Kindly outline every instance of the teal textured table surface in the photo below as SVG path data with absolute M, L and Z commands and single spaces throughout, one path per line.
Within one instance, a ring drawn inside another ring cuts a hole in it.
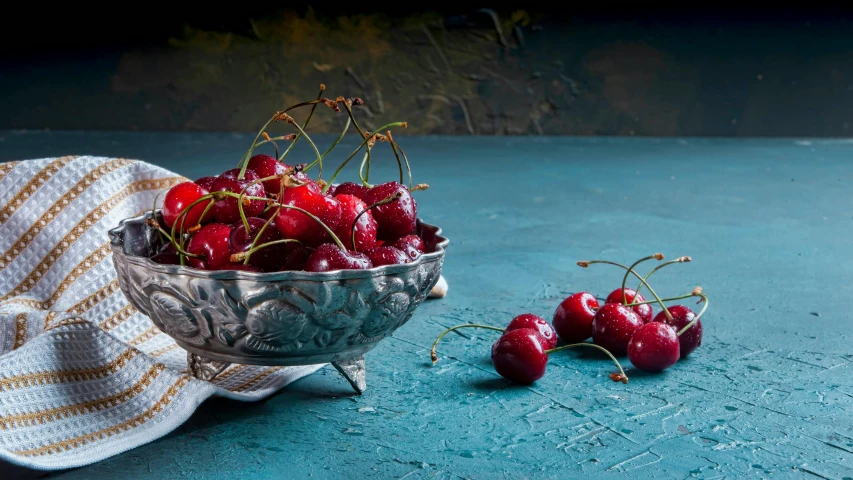
M 443 228 L 450 242 L 443 272 L 450 286 L 448 297 L 425 302 L 410 321 L 366 355 L 368 391 L 359 397 L 330 365 L 264 401 L 248 404 L 216 398 L 203 404 L 189 421 L 162 439 L 91 466 L 48 475 L 65 479 L 130 478 L 569 478 L 583 474 L 594 478 L 779 477 L 853 478 L 853 316 L 846 302 L 853 297 L 853 141 L 779 140 L 399 137 L 413 163 L 415 181 L 430 183 L 431 189 L 417 194 L 420 217 Z M 559 301 L 573 291 L 586 290 L 602 297 L 619 285 L 622 272 L 612 266 L 577 267 L 576 260 L 603 258 L 626 263 L 658 251 L 670 258 L 691 254 L 693 263 L 672 266 L 654 276 L 654 289 L 671 296 L 702 285 L 712 301 L 703 323 L 704 345 L 661 375 L 628 370 L 629 385 L 610 382 L 611 362 L 597 354 L 575 351 L 555 353 L 543 378 L 530 387 L 512 385 L 494 372 L 488 354 L 495 332 L 470 330 L 446 337 L 439 349 L 440 361 L 432 367 L 428 349 L 445 327 L 472 322 L 503 326 L 518 313 L 533 312 L 550 320 Z M 0 132 L 0 161 L 73 154 L 121 156 L 149 161 L 193 178 L 218 172 L 234 165 L 251 140 L 247 135 L 205 134 L 47 132 Z M 396 166 L 392 156 L 382 156 L 371 179 L 394 178 Z M 46 474 L 0 465 L 15 476 L 35 478 Z

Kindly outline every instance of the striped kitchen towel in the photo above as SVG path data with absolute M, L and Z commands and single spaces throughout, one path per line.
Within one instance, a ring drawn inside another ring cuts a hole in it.
M 31 468 L 53 470 L 80 466 L 96 462 L 164 436 L 185 421 L 202 401 L 214 395 L 247 401 L 263 399 L 288 384 L 319 369 L 321 365 L 283 368 L 232 365 L 212 382 L 203 382 L 186 375 L 186 353 L 127 302 L 117 283 L 106 232 L 123 220 L 151 208 L 157 193 L 187 179 L 153 165 L 133 160 L 80 156 L 0 163 L 0 398 L 0 459 Z

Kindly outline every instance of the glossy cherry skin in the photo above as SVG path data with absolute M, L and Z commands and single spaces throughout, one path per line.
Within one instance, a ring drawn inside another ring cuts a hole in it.
M 519 384 L 529 384 L 533 383 L 544 375 L 548 359 L 544 346 L 548 342 L 535 329 L 518 329 L 506 332 L 493 344 L 491 351 L 491 357 L 495 370 L 503 377 Z
M 176 221 L 178 221 L 178 226 L 174 228 L 176 232 L 181 232 L 180 228 L 182 223 L 185 231 L 200 223 L 202 215 L 209 201 L 204 201 L 200 202 L 190 209 L 183 219 L 178 220 L 178 218 L 187 207 L 209 193 L 205 188 L 193 182 L 184 182 L 174 186 L 166 193 L 162 209 L 163 220 L 167 231 L 172 228 Z M 204 220 L 208 220 L 210 216 L 209 211 Z
M 367 252 L 367 255 L 374 267 L 386 265 L 404 264 L 412 262 L 408 255 L 399 249 L 388 245 L 383 245 L 372 249 Z
M 592 326 L 595 315 L 600 306 L 598 300 L 592 294 L 585 292 L 576 292 L 562 301 L 555 311 L 553 319 L 553 326 L 560 338 L 567 343 L 577 343 L 585 340 L 592 336 Z
M 250 158 L 247 168 L 253 170 L 258 176 L 258 178 L 265 178 L 273 176 L 279 176 L 284 173 L 289 166 L 279 161 L 275 158 L 269 155 L 263 154 L 257 154 Z M 263 181 L 262 184 L 265 190 L 268 194 L 277 194 L 280 192 L 281 182 L 279 178 Z
M 367 209 L 367 205 L 360 199 L 354 196 L 347 194 L 342 194 L 335 197 L 340 203 L 341 207 L 341 215 L 339 224 L 334 230 L 336 234 L 348 249 L 363 252 L 367 251 L 374 247 L 376 241 L 377 229 L 377 223 L 370 210 L 359 216 L 359 214 Z M 355 227 L 355 235 L 356 243 L 354 249 L 352 241 L 352 227 L 357 217 L 358 221 Z
M 316 249 L 308 258 L 305 263 L 304 270 L 310 272 L 322 272 L 338 270 L 357 269 L 367 269 L 372 268 L 372 264 L 367 256 L 359 252 L 353 252 L 341 250 L 336 244 L 323 244 Z
M 369 188 L 362 185 L 351 182 L 344 182 L 334 187 L 334 191 L 333 195 L 337 196 L 342 195 L 351 195 L 360 199 L 363 199 L 364 195 L 368 192 Z
M 209 191 L 212 187 L 217 177 L 213 176 L 207 176 L 198 179 L 194 182 Z
M 256 217 L 246 219 L 251 229 L 248 234 L 242 221 L 233 225 L 229 238 L 229 249 L 231 254 L 248 251 L 254 242 L 258 245 L 282 239 L 273 222 L 267 226 L 256 243 L 255 238 L 266 223 L 264 219 Z M 285 244 L 277 244 L 262 248 L 251 254 L 248 264 L 253 266 L 260 270 L 269 272 L 278 270 L 284 258 Z
M 647 304 L 631 307 L 634 311 L 645 324 L 652 320 L 653 312 L 651 305 Z M 628 303 L 641 302 L 645 302 L 646 300 L 642 294 L 638 294 L 633 289 L 627 288 L 625 290 L 625 296 Z M 621 304 L 623 301 L 622 290 L 619 288 L 610 293 L 605 299 L 605 303 L 617 303 Z
M 618 303 L 610 303 L 604 305 L 597 311 L 592 324 L 592 334 L 594 343 L 608 350 L 615 355 L 624 355 L 632 336 L 636 330 L 644 324 L 634 311 Z
M 425 251 L 425 246 L 423 240 L 416 235 L 407 235 L 389 244 L 401 250 L 409 256 L 413 260 L 414 260 L 421 256 Z
M 316 216 L 334 231 L 341 221 L 341 204 L 337 199 L 323 194 L 318 186 L 312 182 L 301 186 L 285 190 L 282 200 L 282 204 L 301 208 Z M 308 246 L 316 246 L 330 241 L 331 237 L 314 219 L 297 210 L 282 208 L 275 219 L 276 226 L 283 238 L 290 238 L 299 240 Z
M 546 342 L 543 346 L 545 350 L 555 348 L 557 344 L 557 334 L 549 323 L 537 315 L 530 313 L 526 313 L 517 316 L 511 320 L 504 332 L 521 329 L 532 329 L 538 332 Z
M 285 244 L 284 261 L 279 270 L 282 271 L 299 271 L 303 270 L 309 254 L 308 250 L 304 249 L 299 243 L 290 243 Z
M 383 240 L 392 241 L 414 232 L 416 224 L 416 205 L 413 198 L 407 188 L 397 182 L 387 182 L 373 187 L 364 194 L 362 198 L 368 206 L 380 201 L 400 191 L 402 197 L 392 202 L 372 209 L 372 213 L 378 224 L 378 232 L 377 237 Z
M 213 184 L 211 192 L 227 191 L 239 194 L 245 187 L 245 196 L 265 197 L 266 195 L 263 185 L 259 183 L 247 187 L 252 182 L 260 178 L 253 170 L 247 169 L 242 181 L 238 179 L 240 169 L 232 169 L 219 176 Z M 234 197 L 227 197 L 216 202 L 211 209 L 214 219 L 219 223 L 231 224 L 241 220 L 238 204 L 238 199 Z M 243 204 L 243 211 L 246 217 L 255 217 L 263 211 L 266 205 L 264 200 L 252 200 Z
M 627 349 L 628 358 L 636 368 L 648 372 L 659 372 L 675 364 L 680 359 L 680 344 L 675 329 L 671 326 L 662 322 L 649 322 L 641 327 L 633 334 Z
M 659 322 L 667 323 L 675 329 L 676 333 L 689 324 L 695 317 L 695 313 L 688 307 L 681 305 L 667 307 L 674 320 L 669 322 L 663 311 L 659 312 L 652 321 Z M 703 332 L 702 327 L 701 320 L 699 320 L 693 326 L 678 337 L 680 345 L 681 358 L 687 357 L 692 352 L 701 345 Z
M 229 239 L 232 227 L 229 225 L 218 223 L 211 223 L 201 227 L 201 229 L 192 236 L 187 244 L 186 251 L 191 254 L 200 255 L 202 258 L 188 257 L 186 260 L 187 264 L 194 268 L 205 270 L 216 270 L 231 263 L 230 262 Z
M 180 259 L 176 249 L 171 242 L 166 244 L 162 247 L 158 253 L 151 257 L 151 260 L 155 262 L 155 263 L 173 265 L 180 265 Z

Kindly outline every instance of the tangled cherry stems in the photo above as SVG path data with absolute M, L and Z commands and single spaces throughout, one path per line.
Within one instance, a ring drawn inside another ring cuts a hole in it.
M 677 263 L 686 263 L 692 261 L 692 257 L 688 256 L 682 256 L 659 265 L 652 269 L 649 273 L 645 275 L 644 280 L 648 280 L 650 276 L 662 268 Z M 641 282 L 635 290 L 636 293 L 639 293 L 643 285 Z
M 632 274 L 638 278 L 647 288 L 654 297 L 665 313 L 668 319 L 672 319 L 671 315 L 652 287 L 638 274 L 630 268 L 621 264 L 615 262 L 604 260 L 592 260 L 590 261 L 578 261 L 577 264 L 583 268 L 588 268 L 589 265 L 594 264 L 607 264 L 619 267 L 625 269 L 630 274 Z M 645 259 L 655 258 L 659 255 L 661 259 L 664 257 L 661 254 L 656 254 Z M 624 295 L 624 282 L 623 284 L 623 302 L 627 303 L 626 298 Z

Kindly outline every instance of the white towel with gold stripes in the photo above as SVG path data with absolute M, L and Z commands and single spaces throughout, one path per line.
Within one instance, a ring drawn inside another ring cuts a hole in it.
M 0 459 L 26 467 L 48 470 L 75 467 L 93 463 L 162 437 L 185 421 L 202 401 L 214 395 L 247 401 L 262 399 L 292 382 L 317 370 L 320 366 L 282 368 L 272 367 L 232 366 L 210 383 L 186 376 L 186 353 L 127 302 L 117 284 L 106 233 L 124 218 L 140 214 L 152 205 L 158 192 L 186 179 L 166 170 L 140 161 L 94 157 L 62 157 L 0 164 L 0 272 Z

